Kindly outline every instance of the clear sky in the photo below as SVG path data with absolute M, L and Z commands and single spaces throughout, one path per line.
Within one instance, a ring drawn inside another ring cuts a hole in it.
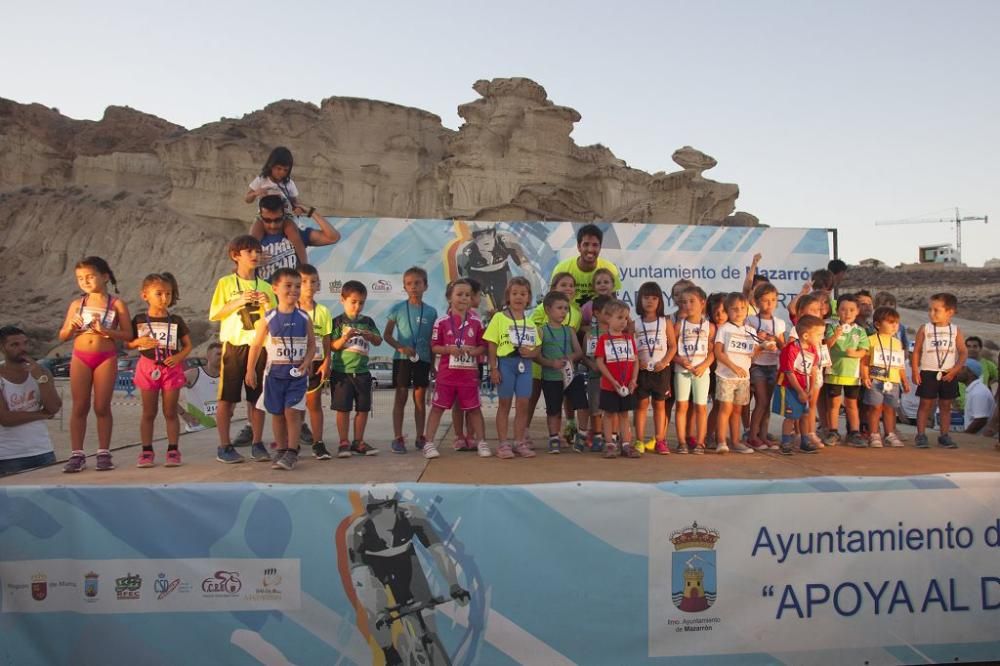
M 839 227 L 842 257 L 852 262 L 874 255 L 892 264 L 915 260 L 918 243 L 954 242 L 951 225 L 873 227 L 874 220 L 952 216 L 955 205 L 966 215 L 992 214 L 991 224 L 964 224 L 965 262 L 975 265 L 1000 254 L 1000 1 L 677 1 L 335 2 L 122 2 L 83 3 L 42 1 L 5 11 L 0 96 L 53 106 L 72 117 L 98 119 L 108 104 L 127 105 L 192 128 L 222 117 L 238 117 L 283 97 L 315 102 L 330 96 L 374 97 L 438 113 L 448 127 L 458 128 L 457 105 L 478 97 L 470 87 L 477 79 L 523 75 L 542 83 L 554 102 L 576 108 L 583 117 L 573 133 L 578 144 L 602 143 L 632 166 L 650 171 L 675 170 L 670 154 L 686 143 L 715 156 L 720 165 L 705 175 L 741 186 L 737 207 L 772 225 Z

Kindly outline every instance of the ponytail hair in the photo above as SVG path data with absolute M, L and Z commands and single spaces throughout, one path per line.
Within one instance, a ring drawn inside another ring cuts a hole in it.
M 88 268 L 108 277 L 109 281 L 112 285 L 116 294 L 120 293 L 115 275 L 107 262 L 103 258 L 95 256 L 89 256 L 82 259 L 76 264 L 75 269 Z

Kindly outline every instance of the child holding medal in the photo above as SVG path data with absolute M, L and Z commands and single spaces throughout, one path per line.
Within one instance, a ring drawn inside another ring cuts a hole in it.
M 605 459 L 618 457 L 619 444 L 614 441 L 613 434 L 619 434 L 622 454 L 629 458 L 642 457 L 632 442 L 632 428 L 628 413 L 635 408 L 635 391 L 638 379 L 639 363 L 635 338 L 627 333 L 629 306 L 620 300 L 613 300 L 602 309 L 608 319 L 608 332 L 598 337 L 595 353 L 596 363 L 601 376 L 600 408 L 604 413 L 603 427 L 605 443 Z
M 133 317 L 131 323 L 134 339 L 127 344 L 130 349 L 140 349 L 140 357 L 134 372 L 134 381 L 142 396 L 142 414 L 140 424 L 141 451 L 137 463 L 138 468 L 154 467 L 155 456 L 152 444 L 158 397 L 162 403 L 168 443 L 165 467 L 175 467 L 181 464 L 179 445 L 180 421 L 178 411 L 180 389 L 185 386 L 184 360 L 193 350 L 188 328 L 181 317 L 171 314 L 168 309 L 179 300 L 179 291 L 176 280 L 170 272 L 146 275 L 141 286 L 141 297 L 148 304 L 147 313 Z
M 546 417 L 549 435 L 548 450 L 550 454 L 558 454 L 560 449 L 561 415 L 564 397 L 569 397 L 574 410 L 586 409 L 586 391 L 581 377 L 577 377 L 574 368 L 576 361 L 583 357 L 575 330 L 569 322 L 572 300 L 566 293 L 554 290 L 545 296 L 542 305 L 546 319 L 542 332 L 542 350 L 538 364 L 541 368 L 541 390 L 545 397 Z
M 930 321 L 918 330 L 911 358 L 912 378 L 917 387 L 917 394 L 920 399 L 917 416 L 915 446 L 925 449 L 930 445 L 925 431 L 927 418 L 931 416 L 936 402 L 939 410 L 940 432 L 937 443 L 944 448 L 958 448 L 957 443 L 950 437 L 951 403 L 958 395 L 957 376 L 967 360 L 967 350 L 962 332 L 951 321 L 957 309 L 957 298 L 951 293 L 938 293 L 930 296 L 928 310 Z
M 646 282 L 641 285 L 637 294 L 636 310 L 639 320 L 635 327 L 635 335 L 638 352 L 639 369 L 635 394 L 637 403 L 634 415 L 636 436 L 636 448 L 639 453 L 650 450 L 662 455 L 670 454 L 666 442 L 667 421 L 666 400 L 671 394 L 671 363 L 677 351 L 677 342 L 674 325 L 665 315 L 662 291 L 656 282 Z M 647 441 L 644 437 L 647 411 L 651 400 L 653 404 L 654 437 Z
M 256 407 L 272 415 L 272 425 L 277 451 L 272 461 L 272 469 L 292 470 L 297 463 L 300 434 L 308 381 L 316 346 L 312 321 L 307 313 L 297 307 L 301 292 L 301 277 L 296 269 L 279 268 L 274 275 L 272 285 L 278 304 L 276 308 L 269 310 L 256 324 L 256 333 L 250 348 L 245 383 L 252 388 L 257 386 L 256 362 L 266 344 L 267 358 L 261 393 Z
M 488 362 L 491 374 L 491 381 L 498 386 L 499 403 L 496 418 L 496 429 L 499 441 L 497 458 L 509 459 L 518 455 L 529 459 L 536 456 L 525 440 L 528 408 L 532 386 L 531 367 L 533 360 L 539 356 L 538 342 L 540 337 L 539 331 L 528 319 L 526 309 L 531 301 L 531 284 L 525 277 L 517 276 L 508 281 L 505 291 L 505 308 L 494 314 L 483 336 L 488 345 Z M 514 443 L 508 439 L 508 421 L 512 402 L 515 402 Z
M 715 358 L 711 343 L 715 336 L 716 328 L 705 316 L 706 294 L 699 286 L 685 288 L 681 296 L 685 316 L 677 328 L 677 353 L 674 357 L 674 395 L 676 402 L 676 414 L 675 423 L 678 439 L 678 453 L 688 452 L 691 435 L 688 431 L 687 417 L 689 404 L 694 403 L 693 413 L 696 430 L 694 437 L 694 447 L 689 450 L 696 455 L 704 453 L 708 427 L 708 417 L 707 406 L 712 374 L 710 370 Z M 660 452 L 659 442 L 656 451 Z
M 900 405 L 900 388 L 907 393 L 909 389 L 906 377 L 905 350 L 896 334 L 900 324 L 900 316 L 894 308 L 880 307 L 874 311 L 872 320 L 877 332 L 869 337 L 870 352 L 862 361 L 862 380 L 866 389 L 863 396 L 863 402 L 868 407 L 869 447 L 882 449 L 883 443 L 879 431 L 879 420 L 883 422 L 885 434 L 885 443 L 891 447 L 902 447 L 903 443 L 895 432 L 896 412 Z
M 432 459 L 440 456 L 435 440 L 441 417 L 445 410 L 457 407 L 460 411 L 458 416 L 453 418 L 457 425 L 469 420 L 471 437 L 467 440 L 463 437 L 464 448 L 455 450 L 467 450 L 467 446 L 474 446 L 480 457 L 489 457 L 493 454 L 485 439 L 485 426 L 481 409 L 479 391 L 479 358 L 487 348 L 483 340 L 484 326 L 472 308 L 472 286 L 467 278 L 450 282 L 446 289 L 446 298 L 450 307 L 449 312 L 434 323 L 431 338 L 431 350 L 439 357 L 436 384 L 424 439 L 423 453 L 425 458 Z
M 115 468 L 109 449 L 113 424 L 111 401 L 117 374 L 117 341 L 127 342 L 132 339 L 128 309 L 124 302 L 108 293 L 108 283 L 114 286 L 117 294 L 117 283 L 113 272 L 105 260 L 92 255 L 76 263 L 75 274 L 78 286 L 84 291 L 84 296 L 72 301 L 58 336 L 61 341 L 74 340 L 70 370 L 70 384 L 73 406 L 70 421 L 70 438 L 73 452 L 63 469 L 67 473 L 81 472 L 86 466 L 86 457 L 83 448 L 87 427 L 87 419 L 92 403 L 97 422 L 98 446 L 96 461 L 96 471 L 109 471 Z

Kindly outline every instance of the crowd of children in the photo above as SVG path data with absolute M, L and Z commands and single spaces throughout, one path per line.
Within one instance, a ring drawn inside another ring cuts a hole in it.
M 219 324 L 217 399 L 213 409 L 219 437 L 218 462 L 245 462 L 229 437 L 235 406 L 245 399 L 251 436 L 249 458 L 287 471 L 296 467 L 300 439 L 310 442 L 314 459 L 332 458 L 323 440 L 322 388 L 329 384 L 338 440 L 337 457 L 378 454 L 364 438 L 373 396 L 368 354 L 384 340 L 394 351 L 393 453 L 407 454 L 403 412 L 412 392 L 417 448 L 429 460 L 440 455 L 436 435 L 444 412 L 451 411 L 457 451 L 476 451 L 480 457 L 536 457 L 528 431 L 537 400 L 544 397 L 548 452 L 594 452 L 605 457 L 738 452 L 814 453 L 842 442 L 857 447 L 904 446 L 895 426 L 901 396 L 913 381 L 920 399 L 915 446 L 929 447 L 926 429 L 936 404 L 941 412 L 939 446 L 957 447 L 949 432 L 951 406 L 969 357 L 964 336 L 952 320 L 959 304 L 951 293 L 934 294 L 929 301 L 929 322 L 918 329 L 912 354 L 891 295 L 861 292 L 833 297 L 834 275 L 822 269 L 788 306 L 791 327 L 777 313 L 779 290 L 752 270 L 742 291 L 709 294 L 688 279 L 673 284 L 667 299 L 662 285 L 648 281 L 639 287 L 632 306 L 617 297 L 620 282 L 612 265 L 601 265 L 578 281 L 572 265 L 554 272 L 547 293 L 535 295 L 527 278 L 511 277 L 495 312 L 479 313 L 480 284 L 464 277 L 443 286 L 448 310 L 441 315 L 423 299 L 430 286 L 426 270 L 411 266 L 402 277 L 407 298 L 390 309 L 384 331 L 363 311 L 368 294 L 364 283 L 349 279 L 340 289 L 341 312 L 335 316 L 316 300 L 321 283 L 317 269 L 305 261 L 304 233 L 291 216 L 306 213 L 291 178 L 291 153 L 276 148 L 245 196 L 259 205 L 260 216 L 250 233 L 233 239 L 226 250 L 234 270 L 217 282 L 208 317 Z M 64 471 L 77 473 L 86 467 L 83 439 L 91 406 L 98 424 L 97 470 L 112 470 L 110 401 L 115 382 L 118 342 L 141 353 L 133 375 L 142 397 L 139 468 L 156 464 L 151 436 L 161 404 L 167 432 L 166 466 L 180 466 L 178 398 L 180 389 L 202 381 L 200 370 L 187 377 L 183 363 L 193 348 L 187 324 L 169 309 L 181 298 L 177 280 L 169 273 L 149 274 L 139 288 L 147 311 L 132 317 L 118 293 L 114 273 L 103 259 L 89 256 L 76 266 L 76 279 L 84 294 L 70 304 L 59 338 L 73 341 L 71 439 L 73 451 Z M 496 449 L 490 447 L 478 392 L 484 373 L 497 388 Z M 274 451 L 264 444 L 265 413 L 272 415 Z M 782 418 L 780 439 L 770 434 L 770 414 Z M 667 445 L 671 415 L 674 419 L 676 445 Z M 339 236 L 324 226 L 324 239 L 334 243 Z M 842 406 L 848 427 L 842 437 L 839 426 Z M 433 374 L 430 414 L 424 411 Z M 646 432 L 650 407 L 654 430 Z

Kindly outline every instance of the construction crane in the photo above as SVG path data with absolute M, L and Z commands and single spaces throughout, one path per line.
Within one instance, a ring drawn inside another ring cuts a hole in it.
M 955 211 L 955 217 L 951 219 L 944 218 L 932 219 L 912 219 L 876 221 L 875 225 L 879 226 L 911 224 L 954 224 L 956 233 L 956 247 L 957 263 L 962 264 L 962 243 L 961 228 L 962 222 L 982 221 L 988 225 L 988 216 L 961 216 L 958 208 L 956 206 Z

